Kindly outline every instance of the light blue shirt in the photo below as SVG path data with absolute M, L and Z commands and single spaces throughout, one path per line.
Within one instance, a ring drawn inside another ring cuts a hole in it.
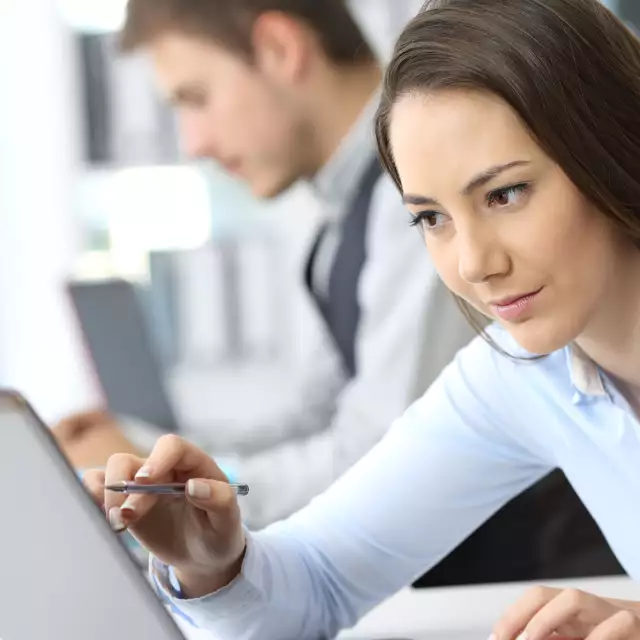
M 381 443 L 337 483 L 298 514 L 259 533 L 250 534 L 242 574 L 226 589 L 199 600 L 172 600 L 174 604 L 199 625 L 231 640 L 306 640 L 328 638 L 350 626 L 373 607 L 423 574 L 506 502 L 555 467 L 561 468 L 599 525 L 621 563 L 631 576 L 640 579 L 640 425 L 628 404 L 603 373 L 576 348 L 569 347 L 540 360 L 519 363 L 500 354 L 478 338 L 462 351 L 428 392 L 399 419 Z M 527 356 L 502 330 L 492 330 L 493 335 L 510 354 Z

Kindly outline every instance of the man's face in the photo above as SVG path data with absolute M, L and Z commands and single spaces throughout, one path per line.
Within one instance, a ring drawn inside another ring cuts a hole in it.
M 265 198 L 276 197 L 309 171 L 308 153 L 310 133 L 308 124 L 296 100 L 295 91 L 272 67 L 248 63 L 238 55 L 210 41 L 175 32 L 163 35 L 152 43 L 150 50 L 161 89 L 174 105 L 177 111 L 184 150 L 192 157 L 213 159 L 227 171 L 246 182 L 255 196 Z

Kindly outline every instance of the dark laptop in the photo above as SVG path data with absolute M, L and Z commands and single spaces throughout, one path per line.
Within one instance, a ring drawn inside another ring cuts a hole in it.
M 114 415 L 131 417 L 156 426 L 165 433 L 179 431 L 178 422 L 165 385 L 163 367 L 153 341 L 143 301 L 143 290 L 134 284 L 122 279 L 73 282 L 68 284 L 68 290 L 89 353 L 109 410 Z

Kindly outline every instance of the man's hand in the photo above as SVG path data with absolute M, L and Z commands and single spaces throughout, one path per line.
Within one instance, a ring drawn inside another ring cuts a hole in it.
M 117 424 L 116 418 L 107 411 L 98 409 L 74 414 L 60 421 L 52 430 L 53 434 L 61 445 L 65 445 L 82 436 L 88 431 L 100 426 Z
M 116 419 L 105 411 L 94 411 L 76 414 L 60 422 L 52 431 L 59 445 L 74 467 L 80 469 L 100 467 L 104 467 L 111 456 L 118 453 L 124 453 L 136 455 L 140 453 L 126 437 L 121 430 Z

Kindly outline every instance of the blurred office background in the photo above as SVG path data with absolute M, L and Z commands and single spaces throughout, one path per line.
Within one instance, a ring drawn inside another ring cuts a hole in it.
M 144 58 L 116 56 L 113 38 L 122 21 L 125 0 L 3 0 L 0 4 L 0 210 L 0 386 L 16 387 L 25 393 L 48 421 L 99 403 L 101 396 L 64 288 L 69 279 L 127 278 L 141 287 L 150 332 L 168 374 L 179 387 L 185 379 L 222 417 L 240 409 L 255 410 L 278 404 L 291 388 L 317 322 L 301 286 L 300 263 L 318 217 L 318 204 L 303 186 L 272 203 L 256 203 L 242 186 L 208 164 L 189 164 L 181 154 L 171 113 L 158 99 Z M 415 0 L 350 0 L 364 28 L 383 58 L 388 55 L 398 26 L 421 4 Z M 640 14 L 636 0 L 606 3 L 628 20 L 640 24 Z M 256 400 L 250 408 L 238 401 L 249 384 Z M 207 386 L 193 383 L 205 371 Z
M 303 186 L 277 202 L 259 203 L 212 164 L 191 164 L 182 158 L 171 113 L 156 96 L 146 60 L 136 57 L 122 58 L 116 54 L 114 33 L 121 25 L 124 1 L 11 0 L 0 4 L 0 76 L 4 95 L 0 109 L 0 300 L 0 384 L 21 389 L 49 421 L 100 402 L 101 391 L 97 385 L 64 286 L 69 279 L 127 278 L 148 293 L 144 298 L 155 343 L 166 367 L 220 374 L 217 398 L 228 410 L 238 405 L 235 390 L 253 384 L 268 402 L 284 393 L 304 353 L 305 331 L 313 331 L 315 319 L 305 300 L 297 266 L 316 218 L 314 199 Z

